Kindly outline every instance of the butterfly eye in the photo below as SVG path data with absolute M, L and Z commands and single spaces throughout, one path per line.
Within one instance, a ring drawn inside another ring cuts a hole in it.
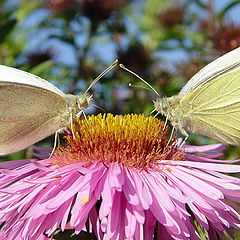
M 88 100 L 84 97 L 80 97 L 79 99 L 79 103 L 80 105 L 84 105 L 87 101 Z
M 88 98 L 84 95 L 80 95 L 79 97 L 78 95 L 77 103 L 79 107 L 79 108 L 84 109 L 88 108 L 90 103 L 89 104 Z

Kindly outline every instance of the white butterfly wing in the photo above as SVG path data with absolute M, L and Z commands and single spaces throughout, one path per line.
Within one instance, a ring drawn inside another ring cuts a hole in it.
M 184 120 L 184 128 L 191 132 L 193 132 L 208 136 L 226 144 L 236 145 L 240 145 L 240 66 L 216 78 L 191 92 L 186 98 L 182 99 L 180 104 Z
M 65 120 L 62 113 L 66 110 L 67 104 L 64 93 L 50 83 L 34 75 L 12 68 L 4 66 L 0 66 L 0 155 L 3 155 L 18 151 L 25 148 L 34 143 L 52 134 L 57 130 L 65 126 Z
M 33 74 L 14 68 L 2 65 L 0 65 L 0 82 L 14 83 L 28 85 L 38 88 L 53 92 L 55 94 L 64 98 L 65 94 L 59 89 L 55 86 L 49 82 Z
M 191 78 L 182 89 L 179 94 L 182 100 L 183 99 L 191 92 L 199 87 L 203 86 L 203 85 L 217 77 L 225 73 L 226 73 L 232 69 L 236 68 L 240 68 L 240 47 L 239 47 L 226 54 L 221 57 L 220 57 L 206 66 Z

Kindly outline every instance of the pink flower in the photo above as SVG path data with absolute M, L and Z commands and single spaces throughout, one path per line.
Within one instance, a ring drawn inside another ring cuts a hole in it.
M 66 137 L 68 144 L 56 150 L 54 158 L 37 161 L 26 162 L 12 170 L 2 169 L 0 181 L 0 218 L 3 225 L 2 232 L 8 240 L 19 239 L 40 239 L 44 236 L 53 237 L 56 230 L 74 229 L 77 235 L 83 230 L 93 232 L 98 239 L 153 239 L 154 235 L 159 239 L 202 239 L 200 235 L 205 235 L 206 239 L 217 239 L 217 234 L 224 238 L 226 233 L 234 239 L 232 228 L 240 229 L 240 216 L 237 212 L 240 208 L 233 203 L 240 203 L 240 180 L 235 177 L 223 174 L 240 172 L 240 166 L 235 164 L 226 164 L 235 161 L 219 160 L 215 159 L 222 155 L 217 153 L 225 147 L 221 145 L 212 145 L 199 147 L 185 146 L 184 153 L 178 149 L 177 138 L 167 140 L 168 129 L 163 131 L 163 123 L 158 119 L 141 115 L 129 115 L 120 117 L 109 114 L 102 117 L 101 115 L 88 117 L 88 124 L 84 119 L 75 124 L 75 140 L 70 134 Z

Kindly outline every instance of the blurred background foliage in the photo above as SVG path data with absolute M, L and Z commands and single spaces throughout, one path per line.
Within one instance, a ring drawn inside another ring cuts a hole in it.
M 50 81 L 65 92 L 76 94 L 85 90 L 92 80 L 116 59 L 148 81 L 162 96 L 171 96 L 178 93 L 184 85 L 195 73 L 209 62 L 240 45 L 240 0 L 230 0 L 147 0 L 49 0 L 0 0 L 0 64 L 11 66 L 30 72 Z M 156 97 L 153 92 L 138 88 L 130 88 L 128 84 L 145 86 L 137 78 L 117 67 L 95 85 L 92 91 L 96 104 L 106 111 L 114 114 L 137 113 L 149 114 L 153 109 L 152 100 Z M 214 143 L 214 141 L 201 136 L 191 135 L 187 143 L 197 145 Z M 225 153 L 225 158 L 239 158 L 240 152 L 240 147 L 228 147 Z M 2 160 L 19 159 L 30 156 L 26 150 L 6 157 Z M 86 114 L 96 114 L 102 111 L 94 107 L 90 107 Z M 45 146 L 51 146 L 53 138 L 41 142 Z

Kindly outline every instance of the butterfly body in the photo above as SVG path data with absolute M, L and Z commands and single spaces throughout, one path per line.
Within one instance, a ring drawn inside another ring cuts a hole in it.
M 173 127 L 177 129 L 186 137 L 188 137 L 188 133 L 186 131 L 190 126 L 190 125 L 186 123 L 188 122 L 184 117 L 181 106 L 180 105 L 180 99 L 178 95 L 167 98 L 168 97 L 161 98 L 157 98 L 154 102 L 154 106 L 156 111 L 167 117 L 167 118 L 171 123 Z

